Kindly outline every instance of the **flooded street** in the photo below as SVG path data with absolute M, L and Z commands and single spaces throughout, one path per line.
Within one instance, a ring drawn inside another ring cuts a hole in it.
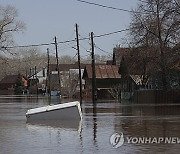
M 179 153 L 180 147 L 179 139 L 176 143 L 138 143 L 134 140 L 140 137 L 157 137 L 166 138 L 171 137 L 180 138 L 180 104 L 166 104 L 162 105 L 152 104 L 146 104 L 142 105 L 125 102 L 120 103 L 110 102 L 99 102 L 94 105 L 90 102 L 84 102 L 82 105 L 83 120 L 75 123 L 66 123 L 65 125 L 60 123 L 42 124 L 38 124 L 26 123 L 26 119 L 25 114 L 28 109 L 48 105 L 48 99 L 44 97 L 35 98 L 37 97 L 13 96 L 15 97 L 0 96 L 0 154 L 35 154 L 40 153 L 44 154 L 75 153 L 105 153 L 140 154 L 150 153 L 174 154 Z M 113 148 L 113 146 L 110 142 L 110 136 L 115 133 L 123 133 L 124 137 L 124 144 L 117 148 Z M 60 101 L 56 98 L 51 100 L 51 103 L 56 104 Z M 134 137 L 133 142 L 128 143 L 127 138 Z

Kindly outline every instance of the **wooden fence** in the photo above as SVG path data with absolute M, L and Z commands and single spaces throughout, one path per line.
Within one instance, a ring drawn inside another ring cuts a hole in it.
M 140 104 L 149 104 L 154 103 L 161 104 L 176 103 L 180 103 L 180 90 L 162 91 L 164 90 L 139 90 L 134 92 L 134 102 Z

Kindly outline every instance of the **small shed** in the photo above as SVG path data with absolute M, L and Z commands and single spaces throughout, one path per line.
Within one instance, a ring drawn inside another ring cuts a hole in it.
M 119 66 L 115 65 L 96 65 L 95 67 L 96 85 L 98 98 L 105 98 L 110 97 L 108 90 L 112 88 L 112 86 L 118 85 L 119 84 L 121 80 L 121 76 L 118 72 L 119 68 Z M 85 79 L 85 89 L 86 97 L 91 97 L 92 87 L 92 66 L 90 65 L 86 65 L 84 70 L 83 77 L 84 81 Z
M 0 82 L 0 89 L 3 90 L 14 89 L 15 85 L 18 75 L 8 75 L 4 77 Z

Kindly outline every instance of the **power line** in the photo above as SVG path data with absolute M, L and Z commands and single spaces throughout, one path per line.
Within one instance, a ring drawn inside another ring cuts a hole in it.
M 104 50 L 95 44 L 94 46 L 96 46 L 94 47 L 106 54 L 112 55 L 112 53 L 108 53 L 110 52 Z
M 7 49 L 10 48 L 18 48 L 29 47 L 33 47 L 44 46 L 48 46 L 52 44 L 55 44 L 53 43 L 44 43 L 40 44 L 26 45 L 14 46 L 6 47 L 2 46 L 1 48 Z
M 103 53 L 110 54 L 112 54 L 104 50 L 98 46 L 97 46 L 96 42 L 94 46 L 94 47 L 103 52 Z M 90 52 L 90 50 L 88 51 L 81 43 L 81 47 L 87 52 Z M 90 41 L 89 43 L 88 41 L 88 45 L 91 45 Z
M 18 48 L 22 48 L 33 47 L 46 46 L 53 45 L 56 43 L 51 42 L 53 43 L 46 43 L 38 44 L 26 45 L 12 46 L 6 47 L 2 46 L 1 48 L 7 49 Z M 106 33 L 99 35 L 94 35 L 94 38 L 98 38 L 106 36 L 115 34 L 127 31 L 130 29 L 125 29 L 123 30 L 119 30 L 114 32 Z M 73 40 L 69 40 L 57 42 L 57 44 L 62 44 L 74 42 L 77 40 L 75 39 L 71 39 Z M 85 38 L 81 38 L 78 40 L 89 40 L 89 37 L 83 37 Z
M 110 6 L 100 4 L 86 1 L 82 0 L 77 0 L 77 1 L 88 4 L 97 6 L 105 8 L 117 10 L 127 12 L 132 13 L 135 11 L 131 11 L 126 9 L 118 8 Z
M 119 8 L 114 7 L 100 4 L 86 1 L 82 0 L 78 0 L 76 1 L 84 3 L 97 6 L 110 9 L 121 11 L 132 13 L 136 13 L 141 14 L 143 13 L 141 12 L 135 11 L 131 10 L 133 11 L 130 10 Z M 143 14 L 148 14 L 148 12 L 146 13 L 144 12 Z
M 78 54 L 77 53 L 71 58 L 74 59 Z
M 97 37 L 102 37 L 115 34 L 118 33 L 124 32 L 130 30 L 128 29 L 123 29 L 125 30 L 121 30 L 113 32 L 103 34 L 99 35 L 94 35 L 95 39 L 96 37 L 99 38 Z
M 84 47 L 85 46 L 81 44 L 81 48 L 83 48 L 83 50 L 87 51 L 85 52 L 89 52 L 91 51 L 87 49 Z

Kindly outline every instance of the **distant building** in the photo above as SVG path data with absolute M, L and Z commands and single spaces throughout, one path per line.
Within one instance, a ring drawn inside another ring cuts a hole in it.
M 38 73 L 30 74 L 32 75 L 28 77 L 29 81 L 29 85 L 28 85 L 30 88 L 30 93 L 37 93 L 37 92 L 41 94 L 46 92 L 46 88 L 47 72 L 47 68 L 43 68 L 43 69 L 37 72 Z
M 179 89 L 180 85 L 180 60 L 178 56 L 172 57 L 171 53 L 178 53 L 179 49 L 179 44 L 177 44 L 173 49 L 169 48 L 169 51 L 175 50 L 172 52 L 168 52 L 166 56 L 169 57 L 168 61 L 168 65 L 167 65 L 165 74 L 162 74 L 162 71 L 158 64 L 159 58 L 155 51 L 154 50 L 150 48 L 148 52 L 145 52 L 143 48 L 139 47 L 140 48 L 124 48 L 118 47 L 113 49 L 113 55 L 112 62 L 110 61 L 107 63 L 113 63 L 111 64 L 120 66 L 119 74 L 123 75 L 123 74 L 122 70 L 126 72 L 126 76 L 130 76 L 136 83 L 140 89 L 159 89 L 159 90 L 163 89 L 163 87 L 162 76 L 166 75 L 167 88 L 170 90 L 170 89 L 175 90 Z M 124 64 L 125 62 L 125 66 L 123 66 Z M 126 67 L 126 69 L 123 68 Z
M 29 78 L 30 82 L 30 86 L 35 86 L 35 83 L 38 82 L 38 88 L 40 92 L 46 90 L 50 90 L 47 88 L 50 88 L 53 93 L 55 93 L 59 91 L 60 89 L 64 92 L 64 97 L 66 97 L 65 95 L 74 95 L 74 93 L 78 93 L 80 88 L 79 87 L 79 70 L 78 63 L 74 63 L 76 64 L 59 64 L 59 69 L 60 77 L 61 87 L 59 86 L 58 71 L 57 64 L 50 64 L 49 67 L 49 78 L 47 73 L 47 68 L 45 68 L 35 74 L 32 74 Z M 83 73 L 85 65 L 83 64 L 81 64 L 81 76 Z M 82 88 L 84 88 L 84 80 L 82 80 Z M 50 86 L 48 86 L 49 84 L 49 80 L 50 78 Z
M 19 75 L 8 75 L 4 77 L 0 82 L 0 94 L 5 94 L 3 95 L 8 94 L 16 94 L 14 93 L 15 89 L 17 80 Z M 20 88 L 21 88 L 21 91 L 23 95 L 23 91 L 28 87 L 28 81 L 26 77 L 20 75 L 20 77 L 22 84 Z
M 134 50 L 129 48 L 124 48 L 118 47 L 113 49 L 113 60 L 112 60 L 114 65 L 116 65 L 120 66 L 119 73 L 125 77 L 126 76 L 128 76 L 132 78 L 135 82 L 140 87 L 144 85 L 148 85 L 148 79 L 147 72 L 145 72 L 144 70 L 144 66 L 141 60 L 137 59 L 139 58 L 138 55 L 139 52 L 138 49 Z M 149 72 L 149 68 L 150 67 L 146 68 L 146 71 L 148 70 Z M 125 76 L 123 75 L 124 73 L 125 75 Z M 148 58 L 150 58 L 149 56 Z
M 0 90 L 14 90 L 17 77 L 19 76 L 17 75 L 8 75 L 4 77 L 0 82 Z
M 59 64 L 60 77 L 61 81 L 61 89 L 63 93 L 62 95 L 65 97 L 79 97 L 79 94 L 78 94 L 80 90 L 79 79 L 79 68 L 78 63 L 73 63 L 75 64 Z M 51 85 L 51 89 L 57 89 L 59 87 L 58 82 L 58 69 L 56 64 L 50 64 L 50 74 L 51 78 L 50 79 Z M 81 73 L 82 85 L 82 89 L 84 89 L 85 82 L 82 78 L 83 73 L 85 65 L 81 63 Z

